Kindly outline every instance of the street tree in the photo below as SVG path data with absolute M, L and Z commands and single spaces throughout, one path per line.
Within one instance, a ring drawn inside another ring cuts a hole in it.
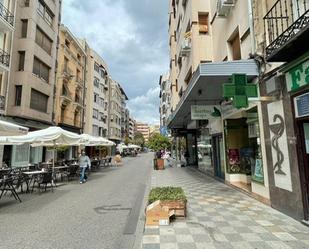
M 166 137 L 160 134 L 156 133 L 151 136 L 148 143 L 148 147 L 153 150 L 156 151 L 158 151 L 164 149 L 170 149 L 171 145 L 171 144 L 170 140 Z
M 143 148 L 145 145 L 145 140 L 143 134 L 139 132 L 137 132 L 134 136 L 133 143 L 134 141 L 134 144 L 138 145 Z

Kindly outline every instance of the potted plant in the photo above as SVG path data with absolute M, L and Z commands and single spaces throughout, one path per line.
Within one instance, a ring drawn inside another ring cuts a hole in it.
M 182 188 L 180 187 L 173 187 L 169 186 L 167 187 L 158 187 L 151 189 L 151 190 L 149 194 L 149 204 L 150 204 L 158 200 L 160 200 L 161 205 L 163 206 L 167 206 L 170 210 L 174 210 L 175 212 L 175 216 L 178 217 L 185 217 L 186 215 L 186 206 L 187 200 L 184 192 Z

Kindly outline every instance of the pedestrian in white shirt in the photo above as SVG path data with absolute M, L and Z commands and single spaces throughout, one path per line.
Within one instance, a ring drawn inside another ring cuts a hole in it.
M 84 150 L 83 150 L 79 159 L 80 178 L 80 184 L 81 184 L 85 182 L 86 182 L 87 178 L 86 174 L 85 176 L 85 172 L 87 168 L 88 166 L 90 171 L 91 166 L 91 163 L 89 157 L 86 155 Z

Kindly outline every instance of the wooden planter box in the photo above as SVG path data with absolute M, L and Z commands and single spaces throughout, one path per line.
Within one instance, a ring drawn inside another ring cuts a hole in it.
M 157 159 L 156 169 L 159 170 L 164 170 L 164 159 L 158 158 L 160 159 Z
M 186 201 L 168 200 L 165 200 L 161 201 L 161 203 L 162 206 L 166 206 L 170 209 L 168 210 L 174 210 L 175 214 L 175 217 L 186 217 Z

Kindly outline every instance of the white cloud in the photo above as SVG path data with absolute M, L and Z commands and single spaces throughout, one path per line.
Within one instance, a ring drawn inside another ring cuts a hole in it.
M 77 37 L 86 38 L 88 42 L 103 58 L 106 62 L 113 78 L 120 83 L 127 94 L 130 100 L 128 104 L 130 107 L 134 106 L 136 101 L 144 98 L 156 89 L 160 75 L 168 70 L 169 66 L 168 49 L 168 34 L 167 30 L 168 18 L 168 1 L 164 0 L 95 0 L 65 0 L 63 3 L 63 12 L 62 21 Z M 137 108 L 132 108 L 133 117 L 142 121 L 158 122 L 159 118 L 159 98 L 157 93 L 156 99 L 152 99 L 152 107 L 142 105 Z
M 150 124 L 159 124 L 160 122 L 158 112 L 159 114 L 159 97 L 160 89 L 161 88 L 157 87 L 156 88 L 152 88 L 150 89 L 143 95 L 138 96 L 130 100 L 128 104 L 128 109 L 129 107 L 130 112 L 132 112 L 134 117 L 137 121 L 141 121 L 146 122 Z

